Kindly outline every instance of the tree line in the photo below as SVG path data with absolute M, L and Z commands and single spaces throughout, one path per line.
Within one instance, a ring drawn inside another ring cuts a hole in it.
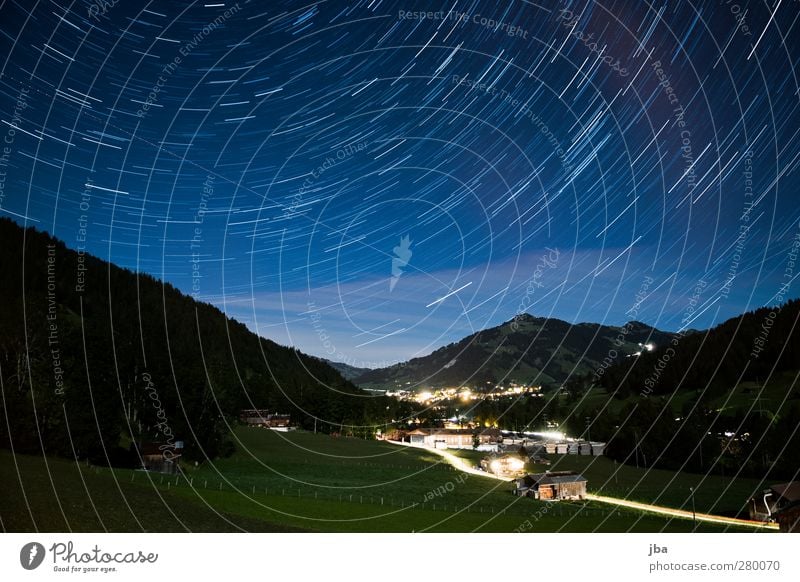
M 131 442 L 185 443 L 184 455 L 196 459 L 212 458 L 232 452 L 231 428 L 241 409 L 258 408 L 290 413 L 293 422 L 303 428 L 366 436 L 387 419 L 393 405 L 391 399 L 366 394 L 321 360 L 258 336 L 211 305 L 194 300 L 171 285 L 67 248 L 61 241 L 32 228 L 24 229 L 10 220 L 0 219 L 0 269 L 0 369 L 2 420 L 0 424 L 0 446 L 20 452 L 57 455 L 114 464 L 131 463 Z

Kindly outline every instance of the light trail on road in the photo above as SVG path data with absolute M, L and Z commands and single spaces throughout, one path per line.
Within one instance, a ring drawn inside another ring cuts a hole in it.
M 778 531 L 778 524 L 733 518 L 709 514 L 700 513 L 617 498 L 591 494 L 587 494 L 586 499 L 592 501 L 603 503 L 640 511 L 681 519 L 695 520 L 699 522 L 703 522 Z M 394 441 L 385 441 L 389 443 L 432 452 L 442 457 L 455 468 L 461 471 L 486 478 L 508 482 L 509 480 L 484 471 L 475 469 L 463 459 L 445 450 L 432 448 Z

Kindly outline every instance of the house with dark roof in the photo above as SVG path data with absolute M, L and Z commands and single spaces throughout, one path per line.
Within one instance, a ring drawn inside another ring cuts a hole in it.
M 587 482 L 586 478 L 579 474 L 571 471 L 549 471 L 544 473 L 526 475 L 515 480 L 515 488 L 513 493 L 520 496 L 533 497 L 534 499 L 554 501 L 559 500 L 581 500 L 586 498 L 586 488 Z
M 761 521 L 777 521 L 776 514 L 787 508 L 791 505 L 800 502 L 800 481 L 792 481 L 792 482 L 781 484 L 771 486 L 749 500 L 748 506 L 751 519 Z
M 176 474 L 180 471 L 179 463 L 183 450 L 183 441 L 176 441 L 174 444 L 153 442 L 143 442 L 133 445 L 135 451 L 139 458 L 142 469 L 149 471 L 167 474 Z
M 452 429 L 438 428 L 426 429 L 418 428 L 410 432 L 404 433 L 411 444 L 433 448 L 445 449 L 449 448 L 460 449 L 472 449 L 477 443 L 478 447 L 501 442 L 502 438 L 499 430 L 494 428 L 487 428 L 477 432 L 471 429 Z
M 245 424 L 251 426 L 256 426 L 285 431 L 292 428 L 290 416 L 289 414 L 272 413 L 264 409 L 247 409 L 240 411 L 240 420 Z

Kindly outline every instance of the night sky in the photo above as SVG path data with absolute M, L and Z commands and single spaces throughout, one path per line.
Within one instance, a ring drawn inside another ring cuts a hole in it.
M 72 247 L 156 277 L 217 306 L 268 338 L 335 360 L 372 368 L 419 355 L 520 314 L 618 325 L 634 318 L 665 330 L 709 327 L 739 313 L 800 295 L 797 259 L 800 113 L 796 61 L 800 57 L 799 2 L 604 2 L 594 3 L 470 2 L 199 2 L 118 0 L 114 2 L 3 2 L 0 11 L 0 181 L 0 215 L 54 234 Z M 105 273 L 87 273 L 87 284 L 104 284 Z

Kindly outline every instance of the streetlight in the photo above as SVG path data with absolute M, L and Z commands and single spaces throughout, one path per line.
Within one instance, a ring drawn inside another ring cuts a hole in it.
M 694 523 L 693 529 L 696 529 L 696 513 L 694 495 L 694 487 L 690 487 L 690 495 L 692 503 L 693 525 Z

